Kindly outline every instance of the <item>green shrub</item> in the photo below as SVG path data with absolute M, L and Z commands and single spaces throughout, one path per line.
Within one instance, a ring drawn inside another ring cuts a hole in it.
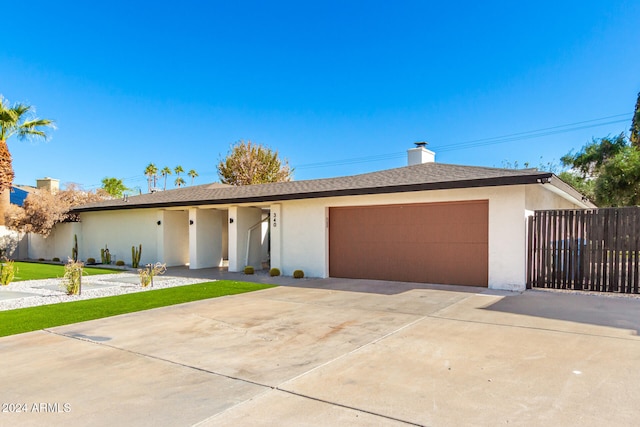
M 304 273 L 303 270 L 295 270 L 293 273 L 293 277 L 297 279 L 300 279 L 304 277 Z
M 138 272 L 140 277 L 141 287 L 148 287 L 150 284 L 153 288 L 153 280 L 154 276 L 164 274 L 166 271 L 166 265 L 159 262 L 155 264 L 147 264 L 144 269 L 139 269 Z
M 126 263 L 122 260 L 117 260 L 115 264 L 117 265 L 115 266 L 124 266 L 125 264 Z
M 83 270 L 84 264 L 80 261 L 73 261 L 71 258 L 65 266 L 65 271 L 61 285 L 68 295 L 81 295 L 81 278 L 83 274 Z
M 279 269 L 277 268 L 274 268 L 270 269 L 269 273 L 271 277 L 280 276 L 281 273 Z
M 249 275 L 255 274 L 254 273 L 254 268 L 251 266 L 246 266 L 244 269 L 244 274 Z
M 60 258 L 56 257 L 55 257 L 51 260 L 54 262 L 60 262 Z
M 0 285 L 5 286 L 9 285 L 14 279 L 15 271 L 14 261 L 7 259 L 3 259 L 0 264 Z
M 38 258 L 38 261 L 41 262 L 42 262 L 46 260 L 43 258 Z
M 91 258 L 87 258 L 87 264 L 95 264 L 96 262 L 95 258 L 89 257 Z

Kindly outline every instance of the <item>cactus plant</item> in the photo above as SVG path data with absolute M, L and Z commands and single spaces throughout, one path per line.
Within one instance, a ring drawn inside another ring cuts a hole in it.
M 65 290 L 68 295 L 81 295 L 81 279 L 83 274 L 83 270 L 84 264 L 81 262 L 77 262 L 70 259 L 65 266 L 65 272 L 62 281 L 61 287 Z
M 111 255 L 107 246 L 106 244 L 104 249 L 101 249 L 101 263 L 104 264 L 111 264 Z
M 136 269 L 139 265 L 141 256 L 142 248 L 142 244 L 140 244 L 138 249 L 135 248 L 135 246 L 132 246 L 132 267 Z
M 77 262 L 78 260 L 78 245 L 77 236 L 78 235 L 74 234 L 74 245 L 72 249 L 72 258 L 74 262 Z

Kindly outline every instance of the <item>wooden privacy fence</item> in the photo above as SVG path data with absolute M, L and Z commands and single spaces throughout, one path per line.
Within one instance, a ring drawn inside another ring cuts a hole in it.
M 577 210 L 560 210 L 538 211 L 528 219 L 528 247 L 527 288 L 532 287 L 622 293 L 639 293 L 640 271 L 640 208 L 636 207 Z

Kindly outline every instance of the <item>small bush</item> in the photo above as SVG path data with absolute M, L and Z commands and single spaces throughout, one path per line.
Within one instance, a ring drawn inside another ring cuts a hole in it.
M 60 262 L 60 258 L 56 257 L 55 257 L 51 260 L 54 262 Z
M 84 274 L 83 270 L 84 264 L 81 262 L 70 259 L 65 266 L 65 272 L 62 281 L 61 287 L 65 290 L 68 295 L 81 295 L 81 279 L 83 274 Z
M 122 260 L 117 260 L 115 264 L 117 265 L 115 266 L 121 266 L 121 267 L 125 265 L 125 262 Z
M 147 264 L 145 268 L 138 270 L 139 275 L 142 288 L 143 287 L 148 287 L 150 284 L 153 288 L 153 278 L 157 275 L 163 275 L 166 271 L 166 265 L 159 262 L 155 264 Z
M 14 261 L 7 259 L 2 259 L 0 266 L 0 285 L 5 286 L 9 285 L 14 279 L 15 271 Z
M 244 269 L 244 274 L 249 275 L 255 274 L 254 273 L 254 268 L 251 266 L 246 266 Z
M 304 278 L 304 272 L 301 270 L 296 270 L 293 272 L 293 276 L 295 279 L 299 279 Z
M 269 273 L 271 277 L 280 276 L 281 273 L 279 269 L 277 268 L 274 268 L 270 269 Z
M 87 258 L 87 264 L 95 264 L 96 262 L 95 258 L 89 257 L 91 258 Z
M 41 262 L 42 262 L 46 260 L 43 258 L 38 258 L 38 261 Z

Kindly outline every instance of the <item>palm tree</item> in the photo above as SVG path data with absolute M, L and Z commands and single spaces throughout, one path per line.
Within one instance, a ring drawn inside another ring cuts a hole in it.
M 178 176 L 175 180 L 174 184 L 178 187 L 182 187 L 181 186 L 186 184 L 185 180 L 181 177 Z
M 189 169 L 188 175 L 191 179 L 191 184 L 192 186 L 195 178 L 195 177 L 199 176 L 197 172 L 193 169 L 191 169 L 190 171 Z
M 115 198 L 121 198 L 127 190 L 131 190 L 125 186 L 122 180 L 114 177 L 106 177 L 102 179 L 102 189 L 112 197 Z
M 7 141 L 11 136 L 16 135 L 20 140 L 37 139 L 42 139 L 46 140 L 49 136 L 46 130 L 55 129 L 54 121 L 47 119 L 40 119 L 36 117 L 33 107 L 24 104 L 16 103 L 12 106 L 9 106 L 9 102 L 0 94 L 0 225 L 4 225 L 4 212 L 9 204 L 9 191 L 13 183 L 14 173 L 12 165 L 12 159 L 8 148 Z
M 163 190 L 166 190 L 167 177 L 172 174 L 172 170 L 169 167 L 165 166 L 160 172 L 162 177 L 164 178 L 164 185 Z
M 147 177 L 148 183 L 148 190 L 150 194 L 154 188 L 155 190 L 157 177 L 158 168 L 152 163 L 151 163 L 145 168 L 144 173 Z
M 174 168 L 175 175 L 176 174 L 179 178 L 180 174 L 180 173 L 184 173 L 184 170 L 181 165 L 179 165 Z

